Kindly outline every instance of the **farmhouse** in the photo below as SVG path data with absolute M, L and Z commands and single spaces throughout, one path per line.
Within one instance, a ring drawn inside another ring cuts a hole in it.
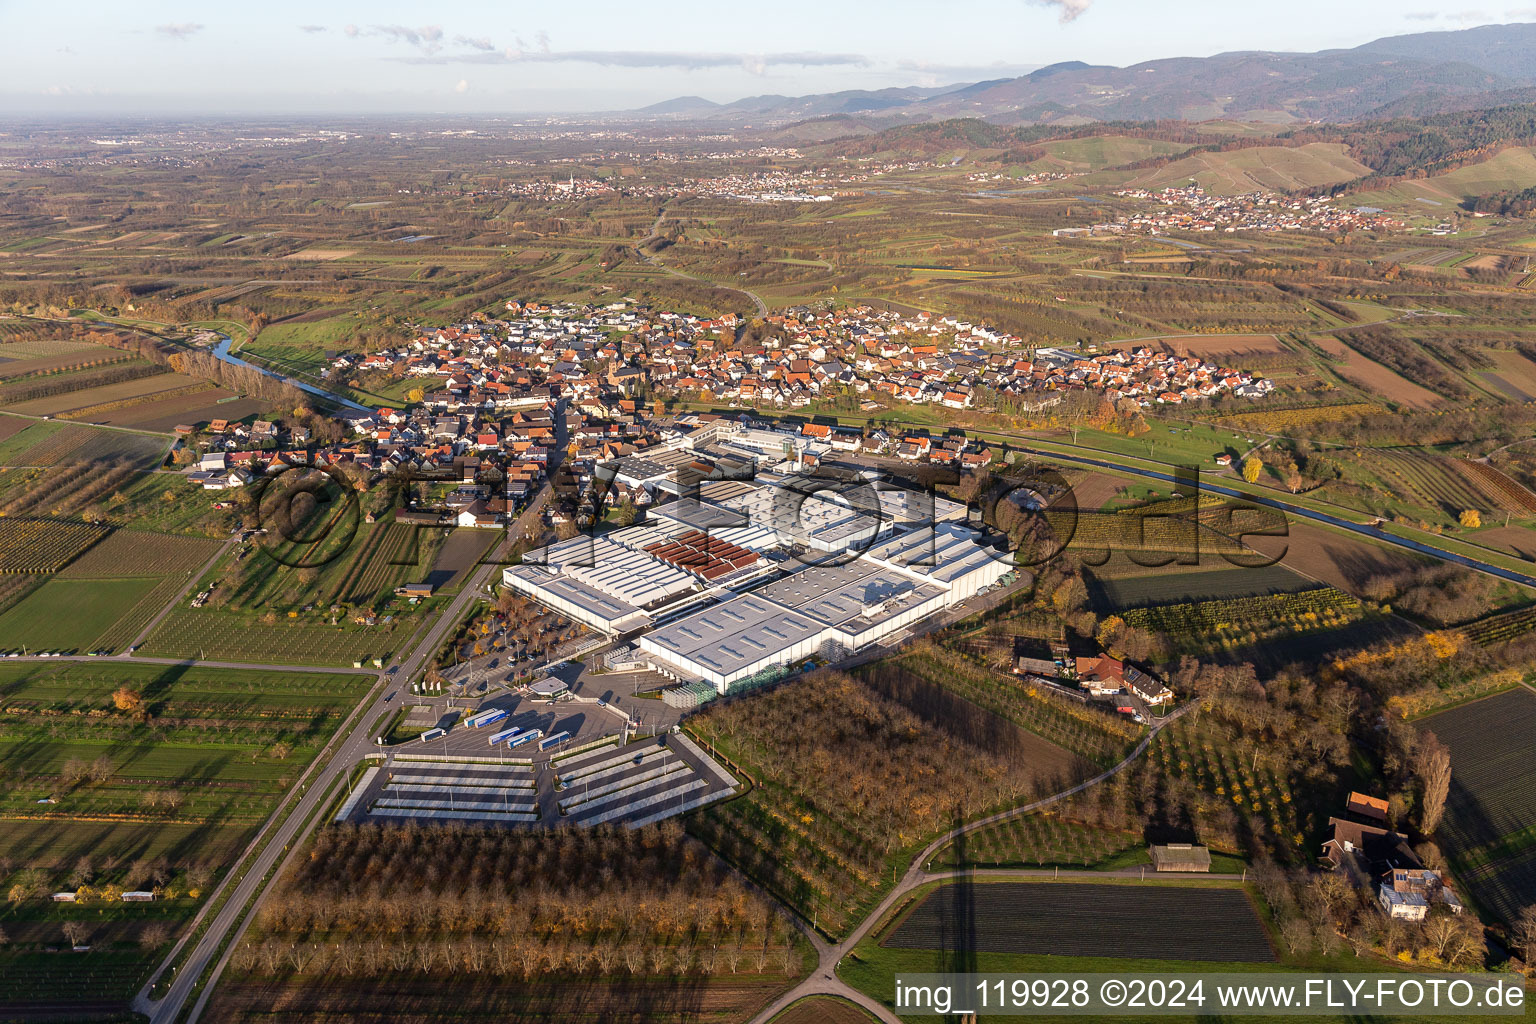
M 1092 696 L 1109 696 L 1121 694 L 1126 687 L 1125 668 L 1124 663 L 1107 655 L 1101 655 L 1093 657 L 1079 657 L 1075 659 L 1075 672 L 1080 687 Z
M 1443 904 L 1454 914 L 1461 914 L 1464 908 L 1455 894 L 1445 883 L 1439 872 L 1421 867 L 1393 869 L 1380 880 L 1378 887 L 1378 902 L 1388 917 L 1415 921 L 1424 920 L 1433 904 Z

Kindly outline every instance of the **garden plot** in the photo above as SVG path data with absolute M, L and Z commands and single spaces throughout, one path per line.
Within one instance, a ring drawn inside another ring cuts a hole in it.
M 1242 889 L 1183 886 L 1007 882 L 947 885 L 934 890 L 898 923 L 881 945 L 909 949 L 954 949 L 963 925 L 969 949 L 978 952 L 1222 962 L 1269 963 L 1277 959 L 1255 909 Z

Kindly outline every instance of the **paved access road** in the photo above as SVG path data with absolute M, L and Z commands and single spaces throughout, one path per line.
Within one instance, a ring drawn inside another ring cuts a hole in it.
M 1285 513 L 1365 536 L 1377 541 L 1409 550 L 1530 587 L 1536 587 L 1536 577 L 1387 532 L 1374 525 L 1363 524 L 1264 495 L 1258 495 L 1201 479 L 1198 486 L 1203 490 L 1273 508 Z M 1093 458 L 1025 447 L 1015 449 L 1046 460 L 1061 461 L 1135 475 L 1168 483 L 1178 483 L 1174 475 L 1127 465 L 1104 458 Z
M 300 846 L 315 826 L 321 823 L 329 789 L 366 756 L 377 752 L 370 732 L 376 719 L 399 705 L 384 700 L 421 673 L 473 602 L 485 595 L 487 584 L 498 577 L 507 548 L 537 524 L 539 513 L 552 492 L 551 480 L 567 445 L 562 408 L 557 414 L 557 449 L 552 458 L 544 485 L 507 532 L 507 538 L 495 548 L 486 563 L 475 570 L 449 605 L 414 637 L 409 653 L 392 672 L 377 673 L 376 683 L 254 839 L 247 852 L 269 836 L 265 848 L 237 875 L 226 876 L 187 931 L 189 937 L 225 888 L 234 887 L 180 968 L 165 997 L 151 1002 L 147 985 L 133 1000 L 133 1010 L 146 1015 L 151 1024 L 171 1024 L 180 1013 L 201 974 L 212 964 L 213 972 L 188 1016 L 188 1024 L 195 1024 L 215 988 L 220 975 L 264 898 L 266 876 Z M 188 940 L 185 936 L 167 956 L 165 966 L 175 960 Z M 295 670 L 286 666 L 249 665 L 244 667 Z M 220 954 L 219 950 L 226 937 L 231 939 Z M 359 670 L 311 669 L 315 671 L 355 671 Z
M 633 251 L 642 261 L 672 276 L 698 282 L 709 286 L 739 293 L 748 297 L 754 303 L 758 317 L 766 316 L 769 311 L 767 304 L 758 294 L 748 289 L 719 283 L 706 278 L 688 274 L 668 266 L 656 259 L 654 255 L 644 250 L 643 246 L 659 237 L 666 215 L 665 208 L 658 215 L 653 225 L 650 235 L 635 246 Z
M 1034 812 L 1093 787 L 1121 772 L 1140 757 L 1160 731 L 1199 705 L 1190 703 L 1157 721 L 1132 751 L 1119 763 L 1096 776 L 1052 795 L 966 823 L 939 836 L 919 853 L 901 880 L 873 911 L 840 942 L 831 944 L 796 919 L 797 924 L 815 948 L 819 959 L 818 966 L 808 978 L 782 995 L 752 1019 L 751 1024 L 764 1024 L 795 1001 L 811 995 L 838 996 L 857 1003 L 888 1024 L 900 1024 L 900 1019 L 882 1003 L 851 987 L 836 976 L 836 967 L 884 918 L 889 911 L 915 889 L 930 882 L 958 876 L 961 872 L 929 872 L 924 865 L 946 844 L 963 833 Z M 995 877 L 1029 877 L 1056 874 L 1028 869 L 1019 871 L 997 870 L 962 874 Z M 1078 874 L 1106 877 L 1103 872 L 1083 872 Z

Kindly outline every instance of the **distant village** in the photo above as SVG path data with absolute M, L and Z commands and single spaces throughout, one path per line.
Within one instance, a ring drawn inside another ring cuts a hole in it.
M 481 315 L 454 326 L 419 330 L 396 347 L 372 353 L 330 353 L 324 383 L 384 374 L 415 398 L 398 406 L 339 414 L 351 435 L 344 441 L 317 444 L 306 429 L 265 420 L 180 427 L 192 455 L 187 478 L 209 491 L 243 486 L 259 475 L 302 465 L 345 468 L 368 477 L 401 472 L 460 482 L 439 518 L 446 524 L 492 527 L 504 523 L 543 484 L 557 447 L 580 490 L 585 490 L 599 465 L 674 448 L 677 439 L 722 417 L 711 413 L 660 415 L 656 398 L 677 398 L 725 408 L 799 409 L 829 398 L 868 412 L 909 402 L 965 411 L 1003 395 L 1024 409 L 1048 410 L 1076 390 L 1143 407 L 1190 402 L 1226 394 L 1258 400 L 1270 391 L 1272 382 L 1241 370 L 1141 347 L 1090 354 L 1057 348 L 1029 348 L 1021 338 L 982 324 L 925 312 L 910 315 L 858 306 L 827 313 L 797 307 L 747 324 L 734 314 L 713 318 L 645 308 L 627 300 L 602 306 L 507 301 L 498 317 Z M 789 430 L 744 413 L 737 417 L 764 453 L 810 460 L 836 450 L 965 468 L 985 466 L 993 454 L 962 437 L 803 424 Z
M 1122 230 L 1142 232 L 1188 231 L 1192 232 L 1400 230 L 1404 224 L 1372 207 L 1343 208 L 1335 205 L 1329 196 L 1295 197 L 1260 191 L 1228 196 L 1212 195 L 1199 186 L 1164 188 L 1160 190 L 1126 189 L 1114 191 L 1117 197 L 1150 201 L 1163 209 L 1121 217 L 1114 223 Z

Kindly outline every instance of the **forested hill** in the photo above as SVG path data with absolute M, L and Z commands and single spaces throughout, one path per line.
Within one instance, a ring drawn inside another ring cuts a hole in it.
M 1088 170 L 1149 170 L 1198 156 L 1265 148 L 1293 149 L 1320 144 L 1343 145 L 1356 166 L 1353 176 L 1340 180 L 1301 182 L 1299 190 L 1325 189 L 1335 192 L 1377 187 L 1398 179 L 1426 177 L 1488 160 L 1511 147 L 1536 147 L 1536 102 L 1484 109 L 1275 131 L 1271 134 L 1231 135 L 1209 130 L 1204 126 L 1175 121 L 1102 123 L 1065 128 L 1048 126 L 1007 127 L 972 118 L 900 126 L 873 133 L 835 139 L 820 148 L 827 156 L 887 156 L 898 159 L 941 159 L 952 155 L 1005 166 L 1046 162 L 1058 144 L 1070 140 L 1100 138 L 1134 139 L 1166 144 L 1157 152 L 1125 163 L 1092 167 Z M 1525 196 L 1512 197 L 1523 210 Z
M 1124 68 L 1069 60 L 1019 76 L 925 89 L 912 88 L 789 96 L 748 97 L 732 103 L 706 106 L 688 97 L 636 112 L 642 116 L 755 125 L 783 125 L 822 115 L 866 116 L 893 125 L 976 117 L 1001 125 L 1067 124 L 1161 120 L 1200 121 L 1221 118 L 1289 126 L 1490 107 L 1522 99 L 1521 91 L 1536 86 L 1536 23 L 1517 23 L 1385 38 L 1350 49 L 1332 49 L 1312 53 L 1244 51 L 1151 60 Z

